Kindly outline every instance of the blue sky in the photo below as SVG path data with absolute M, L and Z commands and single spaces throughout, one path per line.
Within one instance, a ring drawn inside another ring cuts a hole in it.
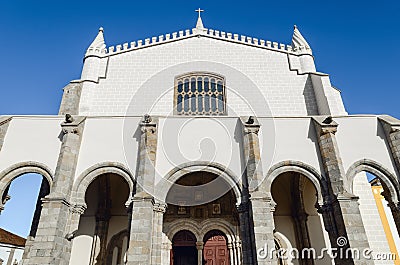
M 318 1 L 314 0 L 304 1 L 174 1 L 79 1 L 75 0 L 63 1 L 29 1 L 14 0 L 2 2 L 0 9 L 0 45 L 1 49 L 0 70 L 0 114 L 56 114 L 62 95 L 62 88 L 71 80 L 79 78 L 85 50 L 94 38 L 100 25 L 104 27 L 106 41 L 108 46 L 194 27 L 197 14 L 193 11 L 199 7 L 206 10 L 202 16 L 205 27 L 217 29 L 284 43 L 290 43 L 294 23 L 298 26 L 312 47 L 315 57 L 318 71 L 330 74 L 333 85 L 340 89 L 347 109 L 350 114 L 362 113 L 389 114 L 400 118 L 399 97 L 400 99 L 399 74 L 400 53 L 398 48 L 400 41 L 399 27 L 400 1 L 377 1 Z M 20 183 L 26 197 L 33 192 L 31 180 L 27 180 L 25 185 Z M 7 219 L 3 213 L 0 217 L 0 226 Z M 19 229 L 30 225 L 17 225 Z

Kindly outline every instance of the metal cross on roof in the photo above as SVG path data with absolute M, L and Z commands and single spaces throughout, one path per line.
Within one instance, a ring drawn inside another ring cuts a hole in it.
M 199 13 L 198 14 L 199 18 L 201 17 L 201 12 L 204 12 L 204 10 L 203 10 L 199 8 L 196 10 L 194 11 Z

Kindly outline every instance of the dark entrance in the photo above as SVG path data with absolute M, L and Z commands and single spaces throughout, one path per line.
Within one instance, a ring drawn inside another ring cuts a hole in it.
M 197 255 L 196 242 L 196 238 L 192 232 L 186 230 L 182 230 L 176 234 L 173 238 L 173 244 L 171 256 L 171 264 L 176 265 L 197 265 L 198 256 Z
M 229 255 L 227 245 L 227 241 L 224 234 L 217 230 L 212 230 L 205 235 L 204 240 L 205 243 L 203 252 L 204 254 L 204 260 L 206 265 L 229 265 Z

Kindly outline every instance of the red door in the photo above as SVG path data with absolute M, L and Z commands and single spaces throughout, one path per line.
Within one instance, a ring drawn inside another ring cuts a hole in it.
M 229 265 L 229 255 L 227 247 L 227 244 L 225 236 L 220 233 L 222 232 L 216 231 L 219 233 L 214 233 L 210 235 L 205 243 L 203 251 L 204 255 L 204 260 L 206 265 Z

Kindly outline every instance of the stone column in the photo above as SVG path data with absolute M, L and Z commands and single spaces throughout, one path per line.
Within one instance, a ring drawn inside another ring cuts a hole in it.
M 254 228 L 254 236 L 256 251 L 256 260 L 258 265 L 276 264 L 276 257 L 270 257 L 269 254 L 271 249 L 275 249 L 274 232 L 274 218 L 273 213 L 274 213 L 276 204 L 268 195 L 262 192 L 258 191 L 252 193 L 250 198 L 252 207 L 251 210 L 253 220 Z
M 154 218 L 153 225 L 153 234 L 152 255 L 152 264 L 155 265 L 160 265 L 161 263 L 162 247 L 162 238 L 163 218 L 163 214 L 165 213 L 167 205 L 159 202 L 154 204 L 153 209 Z
M 61 124 L 62 130 L 62 143 L 55 173 L 53 185 L 51 188 L 51 193 L 42 200 L 43 204 L 36 236 L 28 255 L 28 260 L 23 264 L 60 265 L 68 264 L 71 252 L 71 242 L 66 239 L 67 227 L 70 216 L 70 203 L 69 203 L 71 191 L 75 175 L 77 161 L 79 153 L 84 125 L 85 118 L 66 115 L 66 120 Z
M 203 265 L 203 253 L 204 243 L 201 241 L 197 242 L 196 241 L 196 246 L 198 253 L 198 259 L 197 264 L 199 265 Z
M 257 255 L 258 251 L 262 249 L 266 246 L 274 248 L 274 235 L 273 237 L 274 224 L 273 215 L 271 209 L 273 203 L 271 198 L 269 198 L 267 194 L 259 190 L 259 186 L 263 179 L 263 173 L 261 163 L 260 148 L 258 134 L 261 126 L 256 117 L 251 116 L 249 117 L 241 117 L 241 121 L 243 126 L 243 144 L 245 164 L 246 165 L 245 172 L 246 177 L 243 181 L 245 190 L 248 189 L 250 201 L 250 206 L 248 214 L 252 221 L 248 223 L 247 227 L 252 227 L 250 234 L 250 241 L 246 241 L 242 238 L 243 246 L 243 259 L 244 264 L 270 264 L 274 261 L 270 259 L 258 259 Z M 250 245 L 251 249 L 250 251 L 244 249 L 245 245 Z
M 237 206 L 237 209 L 239 217 L 239 221 L 240 237 L 242 241 L 242 242 L 246 242 L 242 245 L 241 254 L 242 252 L 242 261 L 243 265 L 252 265 L 253 263 L 253 257 L 252 246 L 251 241 L 252 243 L 252 238 L 250 232 L 249 208 L 249 203 L 244 203 L 242 202 L 241 204 Z
M 229 252 L 230 265 L 234 265 L 235 263 L 234 252 L 233 243 L 229 242 L 231 243 L 227 243 L 228 252 Z
M 141 131 L 139 158 L 137 186 L 137 192 L 144 191 L 150 194 L 154 194 L 155 168 L 156 157 L 157 147 L 157 126 L 156 121 L 153 121 L 153 118 L 148 115 L 145 115 L 140 123 Z
M 75 81 L 71 81 L 68 85 L 63 88 L 63 94 L 62 99 L 59 110 L 59 115 L 64 115 L 68 113 L 73 115 L 77 115 L 79 112 L 79 105 L 81 94 L 83 81 L 79 80 L 73 80 Z
M 155 167 L 157 144 L 157 125 L 149 115 L 145 115 L 140 124 L 142 134 L 140 140 L 137 183 L 137 194 L 133 197 L 130 234 L 130 241 L 128 251 L 128 265 L 143 265 L 156 264 L 159 259 L 161 263 L 161 231 L 159 227 L 161 221 L 161 230 L 162 228 L 162 217 L 158 215 L 159 212 L 153 196 L 154 192 L 155 171 Z M 156 237 L 159 242 L 152 242 Z M 153 223 L 157 224 L 155 229 Z M 152 231 L 156 229 L 159 231 Z M 155 252 L 153 257 L 153 250 Z M 153 243 L 155 244 L 153 249 Z
M 138 193 L 133 197 L 132 208 L 132 214 L 130 230 L 130 236 L 129 247 L 127 253 L 127 265 L 147 265 L 151 264 L 152 253 L 153 225 L 153 212 L 154 200 L 153 196 L 143 191 Z
M 342 162 L 337 144 L 335 135 L 338 125 L 331 117 L 315 116 L 313 120 L 318 138 L 318 143 L 322 161 L 324 167 L 325 179 L 327 189 L 324 195 L 324 205 L 320 212 L 324 212 L 323 217 L 329 219 L 325 221 L 327 225 L 331 243 L 333 248 L 339 247 L 340 249 L 355 248 L 362 250 L 370 247 L 367 238 L 359 209 L 358 201 L 358 197 L 351 194 L 345 188 L 350 186 L 346 181 L 344 168 Z M 362 257 L 359 259 L 351 259 L 335 258 L 335 264 L 374 264 L 373 260 L 367 260 Z M 337 244 L 339 237 L 344 237 L 347 244 Z
M 10 122 L 12 119 L 12 117 L 6 116 L 0 116 L 0 151 L 1 151 L 4 141 L 6 135 Z
M 1 153 L 2 148 L 6 135 L 10 122 L 12 119 L 12 117 L 8 116 L 0 116 L 0 151 Z M 4 207 L 5 203 L 10 199 L 10 195 L 9 197 L 8 192 L 9 187 L 6 187 L 4 191 L 2 199 L 0 196 L 0 215 Z M 2 190 L 0 190 L 0 194 L 2 194 Z
M 378 118 L 385 132 L 387 142 L 390 148 L 391 153 L 397 169 L 397 172 L 400 173 L 400 120 L 390 116 L 385 115 L 378 117 Z

